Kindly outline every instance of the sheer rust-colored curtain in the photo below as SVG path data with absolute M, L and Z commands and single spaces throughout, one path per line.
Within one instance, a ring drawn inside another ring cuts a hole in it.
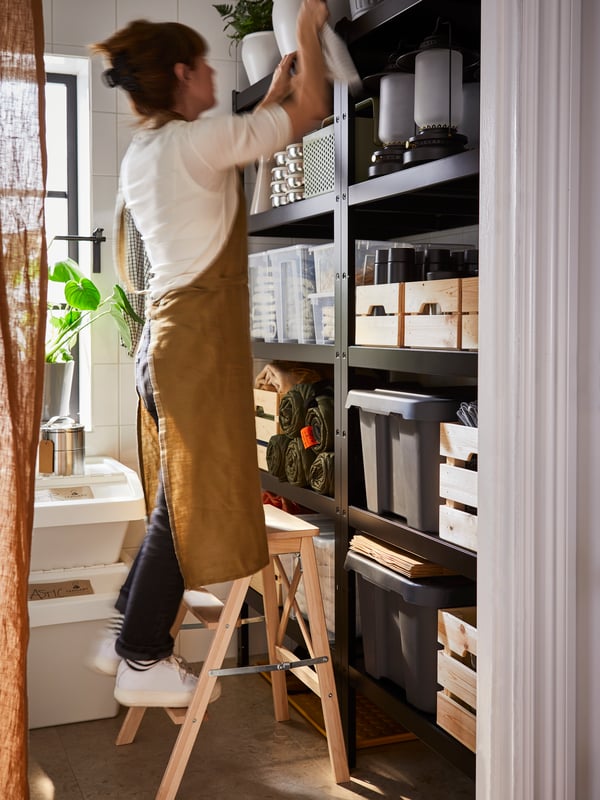
M 27 594 L 34 501 L 35 464 L 42 400 L 47 271 L 44 226 L 45 165 L 43 29 L 41 0 L 0 0 L 0 448 L 0 796 L 9 800 L 27 799 L 27 706 L 26 663 L 29 632 Z

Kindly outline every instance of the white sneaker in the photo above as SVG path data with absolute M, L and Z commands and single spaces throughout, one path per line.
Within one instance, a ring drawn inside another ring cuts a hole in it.
M 87 666 L 94 671 L 112 676 L 116 676 L 121 657 L 116 653 L 115 646 L 116 640 L 120 634 L 122 628 L 124 617 L 121 613 L 115 610 L 112 616 L 107 622 L 102 634 L 98 638 L 95 643 L 92 651 L 87 658 Z
M 114 696 L 117 701 L 125 706 L 152 707 L 185 707 L 189 705 L 197 685 L 198 678 L 194 675 L 184 660 L 173 655 L 147 668 L 134 669 L 124 659 L 118 669 Z M 220 684 L 216 683 L 209 702 L 217 700 L 221 693 Z
M 96 672 L 112 676 L 116 676 L 122 659 L 116 652 L 115 647 L 116 637 L 106 632 L 102 638 L 97 640 L 93 651 L 88 658 L 87 663 L 88 667 Z

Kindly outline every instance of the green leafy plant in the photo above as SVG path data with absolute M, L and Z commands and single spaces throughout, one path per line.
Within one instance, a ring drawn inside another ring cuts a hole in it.
M 237 4 L 214 4 L 213 6 L 225 21 L 225 25 L 223 29 L 228 37 L 237 43 L 250 33 L 273 30 L 272 19 L 273 0 L 238 0 Z
M 45 350 L 45 361 L 50 363 L 69 361 L 73 360 L 72 350 L 80 332 L 98 319 L 108 315 L 115 323 L 125 346 L 130 350 L 131 344 L 131 334 L 127 321 L 128 317 L 143 325 L 143 320 L 135 312 L 121 287 L 117 283 L 113 286 L 111 295 L 103 299 L 97 285 L 82 273 L 77 263 L 68 258 L 54 264 L 49 270 L 48 280 L 64 284 L 64 302 L 48 304 L 48 337 Z

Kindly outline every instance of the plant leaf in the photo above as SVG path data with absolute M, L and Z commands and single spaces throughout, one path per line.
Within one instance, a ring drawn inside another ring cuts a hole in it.
M 118 328 L 119 334 L 126 348 L 130 351 L 132 344 L 131 332 L 123 316 L 122 311 L 116 304 L 111 304 L 110 310 L 110 314 Z
M 78 281 L 85 277 L 78 265 L 73 259 L 67 258 L 67 259 L 57 262 L 49 268 L 48 275 L 49 280 L 57 282 L 66 283 L 70 280 Z
M 101 300 L 100 292 L 94 283 L 87 278 L 81 277 L 80 281 L 71 280 L 66 283 L 64 292 L 67 303 L 75 308 L 82 310 L 96 310 L 100 304 Z
M 138 323 L 144 325 L 144 319 L 139 316 L 133 308 L 122 287 L 117 284 L 113 288 L 115 304 L 125 312 L 129 316 Z

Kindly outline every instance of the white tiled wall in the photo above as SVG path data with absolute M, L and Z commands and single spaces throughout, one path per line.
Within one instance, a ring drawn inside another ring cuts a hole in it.
M 230 112 L 232 90 L 246 88 L 247 81 L 242 67 L 222 30 L 222 20 L 210 0 L 73 0 L 43 0 L 46 52 L 57 54 L 90 56 L 88 46 L 107 37 L 118 28 L 137 18 L 180 21 L 197 29 L 210 44 L 209 59 L 217 74 L 218 107 L 211 113 Z M 119 344 L 117 335 L 110 323 L 103 325 L 102 319 L 92 333 L 91 353 L 92 365 L 91 405 L 92 429 L 86 433 L 86 451 L 88 455 L 110 456 L 137 470 L 136 421 L 136 397 L 134 387 L 133 361 Z M 102 275 L 98 278 L 103 292 L 117 280 L 112 257 L 112 229 L 119 165 L 131 136 L 133 119 L 123 92 L 105 87 L 100 78 L 104 66 L 100 58 L 93 56 L 91 69 L 92 165 L 91 190 L 91 228 L 102 227 L 108 240 L 102 245 Z

